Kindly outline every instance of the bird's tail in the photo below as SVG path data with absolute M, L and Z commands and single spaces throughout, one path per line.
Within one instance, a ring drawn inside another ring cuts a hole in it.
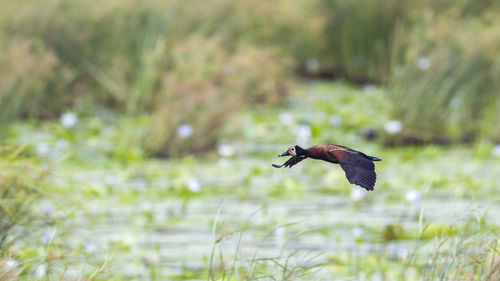
M 376 157 L 367 155 L 363 153 L 361 153 L 364 157 L 372 161 L 381 161 L 383 160 Z
M 373 161 L 381 161 L 383 160 L 376 157 L 372 156 L 368 156 L 366 157 Z

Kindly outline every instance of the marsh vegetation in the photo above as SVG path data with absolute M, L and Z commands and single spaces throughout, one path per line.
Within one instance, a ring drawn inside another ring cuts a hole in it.
M 6 0 L 0 2 L 0 121 L 2 142 L 0 152 L 0 279 L 29 280 L 500 280 L 499 236 L 500 226 L 500 130 L 497 119 L 500 112 L 499 77 L 500 8 L 497 1 L 398 1 L 390 0 L 356 1 L 317 0 L 299 1 L 197 1 L 35 1 L 27 2 Z M 377 163 L 377 183 L 372 193 L 349 184 L 339 166 L 309 160 L 291 169 L 276 170 L 270 165 L 284 160 L 274 157 L 292 144 L 309 145 L 336 142 L 384 159 Z

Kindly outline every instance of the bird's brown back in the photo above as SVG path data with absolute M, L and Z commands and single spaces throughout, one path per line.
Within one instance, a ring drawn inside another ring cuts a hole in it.
M 306 149 L 309 153 L 308 152 L 308 156 L 315 159 L 320 159 L 331 162 L 337 163 L 343 161 L 346 152 L 351 153 L 360 153 L 357 151 L 344 146 L 333 144 L 322 144 L 320 145 L 313 146 Z

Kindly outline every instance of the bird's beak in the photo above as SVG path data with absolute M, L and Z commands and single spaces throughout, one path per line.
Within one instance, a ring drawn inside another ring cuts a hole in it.
M 289 152 L 287 151 L 289 150 L 285 151 L 284 153 L 278 155 L 278 157 L 289 156 L 290 156 Z

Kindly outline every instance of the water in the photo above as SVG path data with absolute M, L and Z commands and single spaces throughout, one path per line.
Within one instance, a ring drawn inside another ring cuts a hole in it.
M 385 148 L 378 143 L 363 141 L 353 128 L 363 128 L 369 125 L 381 128 L 389 118 L 382 113 L 370 114 L 376 111 L 365 92 L 354 93 L 352 88 L 335 86 L 336 91 L 322 85 L 304 87 L 304 93 L 292 97 L 286 110 L 291 117 L 284 125 L 281 120 L 283 108 L 243 113 L 237 119 L 242 131 L 224 141 L 224 147 L 213 153 L 177 159 L 146 159 L 125 161 L 109 155 L 109 146 L 68 144 L 68 151 L 78 146 L 79 151 L 63 163 L 55 163 L 50 182 L 55 194 L 63 193 L 50 199 L 52 208 L 46 215 L 55 217 L 57 232 L 53 245 L 63 243 L 75 253 L 64 275 L 76 278 L 90 275 L 106 261 L 107 265 L 100 278 L 121 277 L 125 280 L 206 280 L 210 265 L 219 275 L 223 266 L 228 273 L 235 260 L 241 279 L 249 272 L 264 272 L 281 277 L 284 266 L 294 280 L 383 280 L 383 275 L 398 276 L 404 271 L 408 280 L 417 280 L 418 276 L 410 272 L 425 268 L 438 240 L 478 225 L 482 229 L 500 227 L 500 220 L 499 158 L 478 158 L 470 148 L 450 147 Z M 273 169 L 271 163 L 281 164 L 287 159 L 275 157 L 297 140 L 296 125 L 308 126 L 307 142 L 311 145 L 319 143 L 337 143 L 347 145 L 383 159 L 376 163 L 377 179 L 375 191 L 352 196 L 352 188 L 339 166 L 307 159 L 291 169 Z M 112 143 L 118 128 L 108 128 L 109 134 L 101 135 L 99 143 Z M 417 247 L 420 254 L 413 258 L 422 262 L 408 269 L 404 266 Z M 333 130 L 328 115 L 343 119 Z M 333 97 L 344 100 L 342 106 L 329 103 Z M 359 107 L 367 109 L 351 118 L 349 114 Z M 302 275 L 305 268 L 322 265 L 310 271 L 310 276 Z M 36 134 L 23 134 L 31 139 L 36 139 Z M 43 141 L 52 142 L 45 132 Z M 211 266 L 210 259 L 213 248 L 215 255 Z M 79 121 L 84 129 L 86 120 Z M 387 265 L 382 273 L 381 264 Z
M 96 254 L 103 255 L 117 245 L 128 250 L 119 252 L 112 260 L 112 271 L 128 276 L 146 276 L 149 268 L 153 267 L 167 276 L 181 275 L 188 271 L 204 271 L 215 240 L 224 235 L 220 247 L 226 261 L 233 261 L 240 233 L 241 239 L 238 259 L 243 261 L 255 258 L 275 258 L 296 250 L 295 255 L 315 256 L 302 265 L 310 266 L 327 262 L 328 254 L 348 253 L 361 255 L 383 252 L 396 259 L 417 246 L 416 242 L 401 240 L 382 243 L 376 230 L 397 222 L 407 231 L 419 231 L 419 222 L 414 209 L 405 202 L 395 202 L 391 204 L 377 199 L 376 192 L 370 192 L 365 196 L 373 202 L 356 204 L 346 195 L 308 193 L 300 200 L 270 200 L 265 203 L 254 199 L 238 198 L 229 192 L 208 198 L 194 198 L 186 202 L 183 198 L 163 199 L 145 205 L 143 201 L 125 205 L 114 199 L 96 200 L 86 203 L 86 211 L 79 212 L 65 225 L 84 240 L 96 243 L 101 250 Z M 488 209 L 486 220 L 499 225 L 500 207 L 486 202 L 471 203 L 467 200 L 446 200 L 430 199 L 422 203 L 424 220 L 447 225 L 457 225 L 462 221 L 465 209 L 474 212 L 479 205 Z M 362 242 L 357 242 L 353 234 L 354 227 L 363 229 Z M 212 232 L 213 222 L 219 209 L 218 228 L 215 237 Z M 328 276 L 329 272 L 315 276 Z

